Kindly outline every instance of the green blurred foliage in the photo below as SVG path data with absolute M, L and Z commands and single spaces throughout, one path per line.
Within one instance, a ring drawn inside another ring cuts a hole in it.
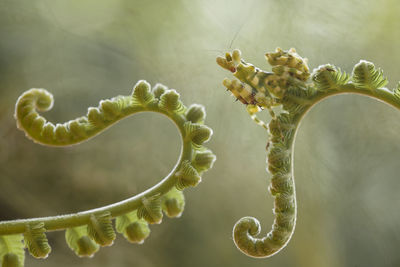
M 400 3 L 395 0 L 312 1 L 308 0 L 199 1 L 167 0 L 163 1 L 115 0 L 49 1 L 0 0 L 0 220 L 55 215 L 94 208 L 124 199 L 153 185 L 170 171 L 178 157 L 179 149 L 178 133 L 171 122 L 156 114 L 143 114 L 124 120 L 101 135 L 82 145 L 58 149 L 39 146 L 26 139 L 16 128 L 13 113 L 15 101 L 23 91 L 33 87 L 49 89 L 55 96 L 55 107 L 44 115 L 53 121 L 65 121 L 85 114 L 88 106 L 96 106 L 99 100 L 121 94 L 127 95 L 138 79 L 145 79 L 153 84 L 160 82 L 179 91 L 185 104 L 200 103 L 207 107 L 207 123 L 215 132 L 209 146 L 216 154 L 219 160 L 197 188 L 186 191 L 187 206 L 180 219 L 164 219 L 164 223 L 152 227 L 152 233 L 143 245 L 131 245 L 120 236 L 111 248 L 102 248 L 93 259 L 79 259 L 67 248 L 62 231 L 48 234 L 53 251 L 47 260 L 42 261 L 27 257 L 26 266 L 142 266 L 308 266 L 399 266 L 400 226 L 399 162 L 400 152 L 400 114 L 389 107 L 361 96 L 337 96 L 317 105 L 306 117 L 298 134 L 295 155 L 295 177 L 297 182 L 298 224 L 292 240 L 284 250 L 270 259 L 259 260 L 246 257 L 234 247 L 231 236 L 232 225 L 242 216 L 254 216 L 260 219 L 265 234 L 269 230 L 273 220 L 271 196 L 266 192 L 269 178 L 265 171 L 265 149 L 267 133 L 250 120 L 243 106 L 222 89 L 221 80 L 230 75 L 215 64 L 215 57 L 232 48 L 240 48 L 245 59 L 264 69 L 269 69 L 262 55 L 278 46 L 287 49 L 294 46 L 300 54 L 308 58 L 311 69 L 329 62 L 349 72 L 359 59 L 369 60 L 384 69 L 392 88 L 400 78 L 398 63 L 400 59 Z

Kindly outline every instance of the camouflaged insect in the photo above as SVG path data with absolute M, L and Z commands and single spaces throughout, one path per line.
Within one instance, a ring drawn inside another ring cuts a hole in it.
M 301 120 L 309 109 L 323 99 L 333 95 L 344 93 L 353 93 L 365 95 L 378 99 L 400 110 L 399 88 L 392 91 L 382 87 L 388 84 L 380 69 L 376 69 L 372 63 L 362 60 L 355 66 L 351 77 L 334 66 L 329 64 L 316 68 L 311 76 L 312 80 L 308 81 L 310 74 L 306 59 L 301 58 L 293 48 L 287 51 L 277 48 L 275 52 L 266 54 L 267 59 L 272 68 L 272 72 L 265 72 L 242 60 L 239 49 L 216 59 L 219 65 L 233 73 L 236 78 L 232 80 L 225 78 L 222 83 L 236 98 L 246 105 L 247 111 L 255 122 L 268 130 L 269 137 L 267 145 L 267 170 L 271 176 L 269 191 L 274 198 L 274 222 L 271 230 L 265 237 L 256 237 L 260 232 L 260 223 L 254 217 L 243 217 L 235 225 L 233 231 L 233 237 L 235 244 L 239 250 L 252 257 L 262 258 L 274 255 L 287 245 L 294 231 L 296 220 L 297 209 L 294 179 L 293 174 L 293 147 L 296 134 Z M 272 118 L 267 124 L 256 117 L 256 113 L 267 108 Z M 275 114 L 273 110 L 275 106 L 280 106 L 280 112 Z
M 275 254 L 287 244 L 294 230 L 296 218 L 296 209 L 293 177 L 291 171 L 292 154 L 290 148 L 290 141 L 293 137 L 294 131 L 292 118 L 287 110 L 278 117 L 271 108 L 281 105 L 290 87 L 303 88 L 310 75 L 306 60 L 300 57 L 293 48 L 287 51 L 277 48 L 275 52 L 265 54 L 266 58 L 272 67 L 272 72 L 266 72 L 246 62 L 241 58 L 239 50 L 234 50 L 232 54 L 228 53 L 223 57 L 217 57 L 217 63 L 224 68 L 232 72 L 237 79 L 230 80 L 225 78 L 222 84 L 239 100 L 247 106 L 247 111 L 255 122 L 269 131 L 269 139 L 267 147 L 268 153 L 268 170 L 272 176 L 269 191 L 275 198 L 275 206 L 274 210 L 275 220 L 272 230 L 265 238 L 253 238 L 259 231 L 260 227 L 258 222 L 253 217 L 245 217 L 238 221 L 234 227 L 233 236 L 236 246 L 246 254 L 253 257 L 267 257 Z M 255 114 L 264 108 L 268 110 L 272 119 L 268 124 L 257 118 Z
M 227 78 L 223 79 L 223 84 L 239 101 L 248 106 L 247 110 L 257 123 L 263 124 L 253 115 L 264 108 L 268 109 L 272 117 L 275 118 L 272 108 L 281 104 L 281 100 L 284 96 L 286 91 L 291 85 L 295 85 L 300 82 L 304 82 L 309 78 L 310 74 L 307 64 L 307 60 L 300 57 L 293 48 L 287 51 L 277 48 L 274 53 L 266 53 L 266 58 L 269 64 L 273 66 L 272 72 L 266 72 L 241 59 L 241 54 L 239 50 L 235 50 L 231 53 L 226 53 L 225 57 L 217 57 L 217 63 L 222 67 L 232 72 L 237 79 L 231 80 Z

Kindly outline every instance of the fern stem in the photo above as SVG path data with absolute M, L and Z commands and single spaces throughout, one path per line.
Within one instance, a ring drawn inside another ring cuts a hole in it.
M 163 195 L 173 188 L 176 183 L 175 173 L 179 169 L 183 159 L 191 158 L 192 149 L 190 141 L 183 141 L 184 134 L 183 125 L 183 119 L 179 116 L 167 116 L 164 111 L 152 110 L 153 111 L 165 115 L 172 120 L 178 129 L 182 138 L 182 147 L 178 161 L 172 171 L 156 185 L 145 191 L 137 195 L 127 199 L 107 206 L 73 214 L 69 214 L 57 216 L 45 217 L 30 219 L 3 221 L 0 222 L 0 235 L 5 235 L 23 233 L 25 230 L 25 225 L 28 223 L 35 223 L 44 222 L 44 228 L 48 231 L 62 230 L 71 227 L 81 226 L 87 224 L 91 215 L 97 213 L 110 212 L 113 218 L 134 210 L 138 208 L 142 204 L 141 199 L 159 194 Z M 128 115 L 132 115 L 143 111 L 137 111 Z M 151 110 L 143 110 L 147 112 Z
M 231 71 L 238 80 L 224 79 L 223 85 L 238 99 L 244 104 L 262 107 L 271 111 L 277 103 L 282 104 L 283 113 L 273 117 L 268 124 L 269 138 L 267 149 L 268 153 L 267 160 L 268 166 L 267 170 L 272 175 L 269 190 L 274 199 L 274 221 L 271 231 L 265 236 L 257 237 L 261 229 L 259 221 L 252 217 L 243 217 L 235 225 L 233 231 L 233 239 L 238 249 L 249 256 L 257 258 L 266 258 L 278 253 L 290 240 L 295 228 L 297 211 L 295 185 L 293 173 L 294 145 L 297 132 L 303 118 L 313 106 L 328 97 L 340 94 L 357 94 L 367 96 L 381 101 L 395 108 L 400 110 L 400 86 L 392 92 L 385 88 L 387 81 L 380 69 L 376 69 L 372 62 L 362 61 L 355 66 L 351 77 L 331 64 L 323 65 L 315 69 L 311 77 L 313 84 L 305 83 L 310 75 L 306 61 L 297 54 L 293 48 L 287 51 L 277 48 L 275 52 L 266 54 L 267 60 L 273 67 L 273 73 L 268 73 L 258 69 L 243 60 L 233 60 L 233 56 L 227 52 L 225 58 L 221 57 L 217 58 L 217 63 L 224 68 Z M 253 120 L 260 125 L 253 112 L 249 112 Z M 235 53 L 240 56 L 240 51 Z
M 394 108 L 400 110 L 400 98 L 394 95 L 394 93 L 384 88 L 373 90 L 368 90 L 360 88 L 353 84 L 349 83 L 348 84 L 342 85 L 336 90 L 318 91 L 310 100 L 312 104 L 306 109 L 309 110 L 313 106 L 326 98 L 337 95 L 344 94 L 354 94 L 366 96 L 385 103 Z
M 51 146 L 67 146 L 77 144 L 92 138 L 120 120 L 135 114 L 143 112 L 154 112 L 164 115 L 174 123 L 180 133 L 181 141 L 181 149 L 178 161 L 171 172 L 157 184 L 144 192 L 122 201 L 102 207 L 77 213 L 49 217 L 13 220 L 0 222 L 0 236 L 5 235 L 25 233 L 27 225 L 41 224 L 45 231 L 55 231 L 90 224 L 90 219 L 95 215 L 102 215 L 106 214 L 112 218 L 120 216 L 141 208 L 147 200 L 161 198 L 178 185 L 183 189 L 188 186 L 195 186 L 201 179 L 200 174 L 210 168 L 216 157 L 201 145 L 208 140 L 212 134 L 212 130 L 203 124 L 205 117 L 204 108 L 200 105 L 192 105 L 187 109 L 179 99 L 179 94 L 174 90 L 168 90 L 165 86 L 158 84 L 150 92 L 150 85 L 145 81 L 139 81 L 134 87 L 132 96 L 120 96 L 107 100 L 102 100 L 97 108 L 89 108 L 87 116 L 75 119 L 65 123 L 55 125 L 44 118 L 36 111 L 48 111 L 53 105 L 53 96 L 44 89 L 31 89 L 21 95 L 17 102 L 15 116 L 18 127 L 24 131 L 27 137 L 40 144 Z M 184 165 L 192 170 L 192 177 L 188 177 L 187 173 L 182 173 Z M 193 178 L 197 181 L 184 184 L 178 180 Z M 157 223 L 161 222 L 162 215 L 161 210 L 161 201 L 157 201 L 160 212 Z M 205 161 L 199 162 L 195 158 L 199 155 L 206 155 Z M 199 168 L 199 172 L 193 167 L 192 163 Z
M 361 89 L 351 84 L 347 84 L 333 89 L 332 87 L 325 91 L 321 91 L 305 100 L 308 104 L 305 108 L 291 116 L 291 121 L 294 131 L 285 141 L 286 146 L 290 160 L 290 165 L 288 171 L 288 177 L 287 182 L 292 190 L 290 197 L 292 204 L 285 203 L 289 209 L 291 204 L 294 210 L 291 212 L 284 211 L 283 213 L 276 209 L 280 202 L 279 195 L 283 192 L 273 193 L 270 188 L 271 193 L 275 199 L 275 208 L 274 207 L 275 218 L 272 230 L 264 237 L 256 237 L 260 231 L 260 224 L 256 218 L 250 217 L 245 217 L 239 220 L 234 227 L 233 234 L 236 246 L 244 253 L 252 257 L 260 258 L 273 256 L 286 246 L 290 240 L 294 232 L 295 228 L 297 213 L 297 206 L 295 184 L 293 167 L 294 161 L 294 149 L 296 137 L 301 121 L 311 108 L 321 101 L 329 97 L 341 94 L 357 94 L 367 96 L 381 101 L 395 108 L 400 110 L 400 98 L 396 97 L 393 93 L 384 89 L 372 90 Z M 273 180 L 277 172 L 272 172 Z M 268 169 L 272 164 L 268 161 Z M 273 141 L 273 148 L 276 144 Z M 271 158 L 271 154 L 269 154 L 268 158 Z

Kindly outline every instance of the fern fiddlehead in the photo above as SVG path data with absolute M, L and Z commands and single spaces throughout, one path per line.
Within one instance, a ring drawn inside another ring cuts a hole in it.
M 273 212 L 275 216 L 271 231 L 264 237 L 257 237 L 261 229 L 259 221 L 252 217 L 244 217 L 235 224 L 233 231 L 233 238 L 237 248 L 247 255 L 258 258 L 264 258 L 274 255 L 287 245 L 294 231 L 297 211 L 295 187 L 293 173 L 293 149 L 296 133 L 303 117 L 315 104 L 330 96 L 346 93 L 353 93 L 372 97 L 388 104 L 395 108 L 400 110 L 400 84 L 394 91 L 383 87 L 388 83 L 380 69 L 376 69 L 373 63 L 362 60 L 355 66 L 351 75 L 349 75 L 332 65 L 324 65 L 317 68 L 310 74 L 307 64 L 307 60 L 300 57 L 293 48 L 287 51 L 277 48 L 275 52 L 266 54 L 267 60 L 272 67 L 272 72 L 266 72 L 244 61 L 239 50 L 235 50 L 231 53 L 226 53 L 225 57 L 218 57 L 217 62 L 220 66 L 232 72 L 236 79 L 232 80 L 225 78 L 222 83 L 239 101 L 247 106 L 247 110 L 255 122 L 268 130 L 269 138 L 267 148 L 267 169 L 271 176 L 269 191 L 274 198 L 274 207 Z M 272 117 L 268 124 L 257 118 L 256 113 L 266 108 Z M 281 106 L 280 114 L 275 114 L 273 107 Z
M 211 168 L 216 158 L 212 152 L 202 145 L 210 139 L 213 131 L 204 124 L 206 114 L 203 106 L 195 104 L 187 108 L 180 100 L 177 92 L 160 84 L 155 85 L 152 89 L 146 81 L 139 81 L 134 88 L 131 96 L 118 96 L 108 100 L 102 100 L 98 107 L 89 108 L 86 116 L 60 124 L 55 125 L 44 118 L 37 112 L 51 109 L 53 102 L 53 97 L 49 92 L 43 89 L 31 89 L 21 95 L 17 101 L 15 111 L 15 116 L 18 128 L 24 131 L 27 137 L 40 144 L 51 146 L 68 146 L 85 141 L 100 133 L 116 122 L 128 116 L 142 112 L 156 112 L 164 115 L 173 121 L 177 127 L 182 138 L 181 154 L 173 170 L 161 181 L 150 189 L 128 199 L 103 207 L 74 214 L 50 217 L 17 220 L 0 222 L 0 261 L 4 267 L 9 266 L 24 266 L 24 246 L 28 248 L 31 255 L 37 258 L 46 258 L 51 250 L 46 235 L 46 231 L 66 230 L 65 235 L 68 246 L 79 256 L 93 256 L 98 250 L 100 246 L 111 246 L 116 236 L 113 226 L 114 217 L 117 232 L 122 234 L 129 242 L 141 244 L 148 236 L 150 232 L 148 224 L 160 224 L 163 217 L 163 211 L 169 218 L 178 217 L 182 214 L 184 207 L 184 196 L 182 190 L 188 187 L 196 186 L 201 180 L 201 175 L 206 171 Z

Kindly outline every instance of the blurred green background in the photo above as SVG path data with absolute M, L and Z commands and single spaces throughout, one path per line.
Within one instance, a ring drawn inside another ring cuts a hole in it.
M 400 3 L 396 0 L 375 1 L 369 0 L 334 1 L 330 0 L 246 1 L 186 1 L 92 0 L 72 1 L 50 0 L 0 0 L 0 220 L 54 215 L 75 212 L 101 206 L 127 198 L 155 184 L 171 170 L 177 160 L 180 142 L 178 132 L 170 121 L 156 114 L 143 114 L 126 119 L 87 143 L 67 148 L 49 148 L 34 144 L 16 129 L 13 113 L 15 101 L 23 91 L 33 87 L 49 89 L 55 96 L 55 107 L 44 115 L 51 120 L 61 122 L 86 114 L 87 107 L 96 106 L 101 99 L 130 94 L 132 86 L 140 79 L 146 79 L 152 84 L 159 82 L 178 90 L 185 104 L 200 103 L 207 107 L 207 124 L 213 128 L 214 136 L 208 145 L 218 157 L 213 169 L 205 174 L 198 188 L 186 190 L 186 210 L 180 219 L 165 219 L 161 225 L 151 226 L 152 233 L 143 245 L 131 245 L 120 235 L 111 248 L 102 248 L 93 259 L 79 259 L 65 244 L 63 231 L 47 234 L 54 252 L 44 261 L 27 257 L 25 266 L 142 266 L 305 266 L 400 266 L 400 184 L 398 180 L 400 171 L 400 113 L 390 107 L 365 97 L 349 95 L 335 96 L 314 107 L 302 124 L 297 138 L 295 157 L 295 175 L 299 208 L 296 231 L 291 241 L 285 249 L 270 259 L 254 259 L 241 254 L 234 246 L 231 236 L 232 225 L 242 216 L 255 216 L 261 221 L 264 235 L 272 225 L 272 199 L 267 190 L 269 178 L 265 171 L 266 132 L 251 121 L 243 106 L 224 90 L 221 80 L 231 75 L 215 64 L 215 57 L 232 48 L 240 48 L 245 59 L 264 69 L 269 70 L 263 55 L 279 46 L 285 49 L 295 47 L 301 56 L 308 57 L 311 70 L 321 64 L 331 63 L 349 72 L 360 59 L 369 60 L 385 70 L 390 82 L 388 87 L 393 88 L 400 79 Z

